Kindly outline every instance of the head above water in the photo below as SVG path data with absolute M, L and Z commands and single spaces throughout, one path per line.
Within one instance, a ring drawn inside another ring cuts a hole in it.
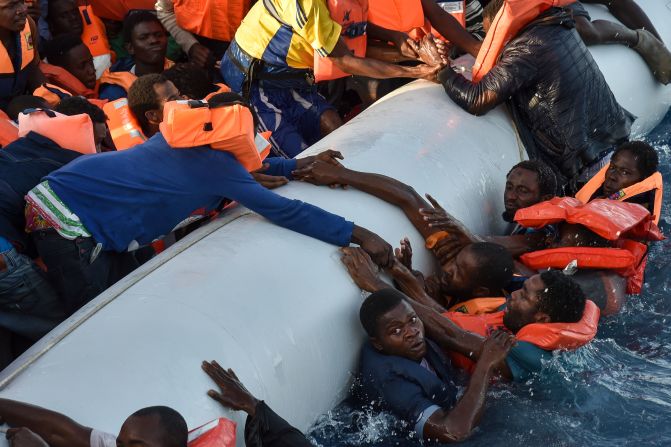
M 107 118 L 102 109 L 92 104 L 84 98 L 75 96 L 62 99 L 54 109 L 57 112 L 70 116 L 82 114 L 86 114 L 90 117 L 94 127 L 94 139 L 97 151 L 101 152 L 101 145 L 108 132 L 107 123 Z
M 168 41 L 168 34 L 163 25 L 155 14 L 146 10 L 134 10 L 129 13 L 124 20 L 123 25 L 123 35 L 124 43 L 129 54 L 134 58 L 135 62 L 150 65 L 156 64 L 162 67 L 166 56 Z
M 145 136 L 150 137 L 159 131 L 159 125 L 163 119 L 163 107 L 166 102 L 176 100 L 183 99 L 174 84 L 159 74 L 148 74 L 140 77 L 133 82 L 128 92 L 128 102 L 129 108 L 142 128 Z
M 465 299 L 483 297 L 502 296 L 502 290 L 508 285 L 512 278 L 514 269 L 513 259 L 509 252 L 501 245 L 486 242 L 472 244 L 465 247 L 451 260 L 442 266 L 438 280 L 440 284 L 440 293 L 447 296 Z
M 129 416 L 123 424 L 117 438 L 117 447 L 133 447 L 137 446 L 156 447 L 187 447 L 188 431 L 184 418 L 176 411 L 171 408 L 163 406 L 155 406 L 141 409 Z
M 515 214 L 517 210 L 531 206 L 543 201 L 549 200 L 555 196 L 557 191 L 557 181 L 556 176 L 550 167 L 540 161 L 530 160 L 519 162 L 510 170 L 506 177 L 506 183 L 504 193 L 504 202 L 505 210 L 502 216 L 505 221 L 513 223 Z
M 528 324 L 537 323 L 574 323 L 580 321 L 584 312 L 586 298 L 580 286 L 568 276 L 558 270 L 549 270 L 533 276 L 524 283 L 523 288 L 512 293 L 507 303 L 503 319 L 504 324 L 511 332 L 516 333 Z
M 89 49 L 84 44 L 78 34 L 71 33 L 60 35 L 45 43 L 45 56 L 50 64 L 61 67 L 69 72 L 73 75 L 88 89 L 94 89 L 96 86 L 96 73 L 92 56 Z
M 424 326 L 401 292 L 394 289 L 385 289 L 372 294 L 364 300 L 359 313 L 361 323 L 368 335 L 370 342 L 375 349 L 384 354 L 403 357 L 415 361 L 420 361 L 426 353 L 426 346 L 424 336 Z
M 49 29 L 53 37 L 65 34 L 73 33 L 79 35 L 83 33 L 83 21 L 76 0 L 49 0 L 46 20 L 49 26 Z
M 28 14 L 28 10 L 25 1 L 21 0 L 0 0 L 0 28 L 12 32 L 17 33 L 23 30 L 25 26 Z
M 605 178 L 603 186 L 603 195 L 607 197 L 619 191 L 635 184 L 643 180 L 656 172 L 658 168 L 659 160 L 657 153 L 652 146 L 642 141 L 633 141 L 622 144 L 618 147 L 613 154 Z

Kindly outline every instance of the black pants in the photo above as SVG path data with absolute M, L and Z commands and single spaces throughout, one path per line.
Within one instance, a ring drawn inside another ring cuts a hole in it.
M 90 301 L 109 287 L 139 266 L 138 262 L 132 253 L 119 253 L 107 251 L 101 251 L 95 256 L 97 242 L 92 238 L 86 238 L 80 237 L 71 241 L 62 237 L 54 230 L 49 229 L 31 233 L 40 256 L 47 267 L 49 278 L 64 304 L 67 313 L 71 314 Z

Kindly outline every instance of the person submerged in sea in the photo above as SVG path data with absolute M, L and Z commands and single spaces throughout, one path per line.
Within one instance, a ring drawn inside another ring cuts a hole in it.
M 414 430 L 419 439 L 436 442 L 458 442 L 469 438 L 484 411 L 487 390 L 493 377 L 498 374 L 498 366 L 504 362 L 515 342 L 514 336 L 499 330 L 481 341 L 478 351 L 478 360 L 468 384 L 462 396 L 457 400 L 458 389 L 454 382 L 456 372 L 437 343 L 425 336 L 424 324 L 405 296 L 397 290 L 386 288 L 369 295 L 360 308 L 360 321 L 368 336 L 368 340 L 362 347 L 359 377 L 360 383 L 356 394 L 365 402 L 374 402 L 377 407 L 391 412 L 408 423 Z

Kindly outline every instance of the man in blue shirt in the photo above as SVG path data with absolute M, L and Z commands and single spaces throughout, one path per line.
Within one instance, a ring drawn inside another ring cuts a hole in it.
M 506 333 L 496 332 L 484 342 L 479 360 L 463 395 L 457 401 L 457 389 L 452 380 L 454 373 L 449 362 L 431 340 L 425 338 L 424 325 L 403 294 L 393 289 L 388 288 L 374 293 L 365 300 L 360 309 L 360 320 L 369 337 L 362 350 L 360 371 L 361 393 L 366 402 L 375 402 L 377 406 L 390 411 L 410 424 L 420 439 L 442 442 L 459 442 L 469 437 L 476 425 L 484 409 L 486 391 L 495 371 L 496 365 L 503 361 L 515 342 L 514 338 Z

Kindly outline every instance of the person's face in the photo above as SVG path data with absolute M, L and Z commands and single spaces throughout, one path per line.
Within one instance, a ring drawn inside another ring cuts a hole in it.
M 77 35 L 81 35 L 83 30 L 83 21 L 76 2 L 73 0 L 59 0 L 58 2 L 49 2 L 49 10 L 48 14 L 51 33 L 55 36 L 70 33 L 76 33 Z
M 536 204 L 542 200 L 537 173 L 521 168 L 516 168 L 507 176 L 504 194 L 504 202 L 505 212 L 503 216 L 506 221 L 513 222 L 516 211 Z
M 514 333 L 516 333 L 525 326 L 532 323 L 549 322 L 549 315 L 539 311 L 539 294 L 545 287 L 540 275 L 536 274 L 525 281 L 522 288 L 512 293 L 506 304 L 506 308 L 504 312 L 503 322 L 506 328 Z
M 163 109 L 166 102 L 183 99 L 180 95 L 179 92 L 175 86 L 170 80 L 163 83 L 154 85 L 154 90 L 158 98 L 158 108 L 154 110 L 150 110 L 146 112 L 146 117 L 149 123 L 157 127 L 163 120 Z
M 377 336 L 370 339 L 372 344 L 378 350 L 384 354 L 402 357 L 415 361 L 419 361 L 426 355 L 426 345 L 424 337 L 424 328 L 423 324 L 410 305 L 405 302 L 403 302 L 379 318 L 377 328 Z
M 23 30 L 28 13 L 27 6 L 23 0 L 0 0 L 0 28 L 8 30 L 12 32 L 19 32 Z
M 439 279 L 440 287 L 440 294 L 460 298 L 471 298 L 473 294 L 473 278 L 478 276 L 479 272 L 479 267 L 476 259 L 473 255 L 470 249 L 466 247 L 459 252 L 455 257 L 441 267 L 441 271 Z
M 101 152 L 101 147 L 103 140 L 107 137 L 108 129 L 106 123 L 94 123 L 94 139 L 96 147 L 96 152 Z
M 643 180 L 642 175 L 639 170 L 637 160 L 631 152 L 627 150 L 623 150 L 617 154 L 611 159 L 609 168 L 607 169 L 603 187 L 604 195 L 607 197 L 619 191 Z
M 135 61 L 147 64 L 155 64 L 164 62 L 167 49 L 167 35 L 165 30 L 161 24 L 157 22 L 143 22 L 136 25 L 131 34 L 131 40 L 128 49 L 129 53 L 134 57 Z
M 96 74 L 92 56 L 88 47 L 82 44 L 75 47 L 70 50 L 68 56 L 67 64 L 64 68 L 82 82 L 88 89 L 94 89 L 96 85 Z
M 161 447 L 164 445 L 163 436 L 163 429 L 160 423 L 160 418 L 155 415 L 149 415 L 147 416 L 132 416 L 127 419 L 122 426 L 116 441 L 117 447 Z

